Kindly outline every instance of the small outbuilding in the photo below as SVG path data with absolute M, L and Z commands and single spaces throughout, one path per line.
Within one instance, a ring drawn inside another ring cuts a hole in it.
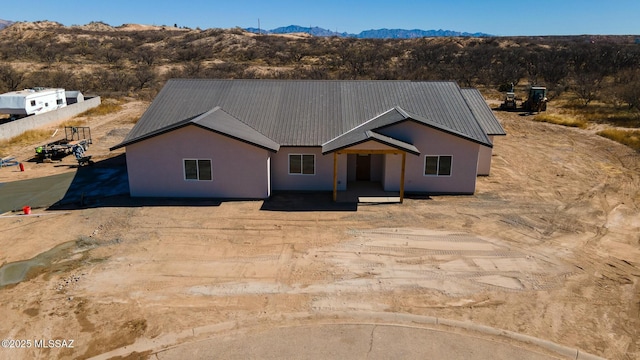
M 84 96 L 81 91 L 75 90 L 71 90 L 73 91 L 65 91 L 65 94 L 67 105 L 70 105 L 84 101 Z

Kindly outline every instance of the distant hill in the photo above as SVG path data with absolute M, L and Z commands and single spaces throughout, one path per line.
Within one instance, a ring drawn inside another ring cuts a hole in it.
M 304 27 L 296 25 L 291 25 L 269 30 L 254 28 L 249 28 L 243 29 L 249 32 L 267 34 L 279 34 L 304 33 L 316 36 L 331 37 L 329 36 L 360 38 L 365 39 L 377 38 L 378 39 L 405 39 L 425 37 L 491 37 L 492 35 L 479 32 L 474 33 L 460 32 L 449 30 L 426 30 L 414 29 L 410 30 L 404 29 L 374 29 L 362 31 L 358 34 L 353 34 L 345 32 L 337 32 L 319 27 Z M 0 19 L 0 30 L 10 26 L 16 22 L 13 21 Z M 100 22 L 93 22 L 85 26 L 91 26 L 95 27 Z M 41 22 L 35 22 L 32 24 L 43 23 L 50 23 L 46 21 Z M 113 28 L 105 24 L 101 24 L 105 27 Z
M 11 21 L 5 20 L 0 19 L 0 30 L 5 28 L 13 24 L 15 22 Z
M 344 32 L 341 33 L 318 27 L 305 27 L 294 25 L 289 26 L 276 28 L 277 29 L 268 30 L 253 28 L 246 28 L 245 30 L 253 33 L 272 34 L 305 33 L 315 36 L 334 36 L 343 37 L 366 38 L 378 38 L 387 39 L 394 38 L 403 39 L 425 37 L 489 37 L 494 35 L 492 35 L 479 32 L 475 33 L 460 32 L 449 30 L 425 30 L 415 29 L 411 30 L 401 29 L 374 29 L 363 31 L 358 34 L 352 34 Z

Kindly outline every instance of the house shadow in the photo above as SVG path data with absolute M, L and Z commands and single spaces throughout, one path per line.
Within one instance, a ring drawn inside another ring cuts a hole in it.
M 117 156 L 103 160 L 97 161 L 91 165 L 78 167 L 74 176 L 64 195 L 49 207 L 50 210 L 70 210 L 103 207 L 133 207 L 156 206 L 219 206 L 223 200 L 216 199 L 182 198 L 160 198 L 130 197 L 126 163 L 126 156 L 122 154 Z
M 358 202 L 334 202 L 332 192 L 277 192 L 264 201 L 260 210 L 267 211 L 298 212 L 327 211 L 357 211 L 358 207 Z
M 49 187 L 38 184 L 37 188 L 47 189 L 50 206 L 44 206 L 51 210 L 72 210 L 105 207 L 161 207 L 165 206 L 204 207 L 220 206 L 223 202 L 246 201 L 246 199 L 216 198 L 133 197 L 129 196 L 129 188 L 125 155 L 122 154 L 111 158 L 97 161 L 92 165 L 79 167 L 72 165 L 77 169 L 71 180 L 66 174 L 64 178 L 54 177 L 40 179 L 52 183 Z M 346 192 L 340 192 L 338 201 L 333 201 L 332 192 L 302 192 L 288 191 L 276 192 L 262 203 L 260 210 L 265 211 L 296 212 L 329 211 L 357 211 L 359 206 L 371 206 L 398 203 L 398 200 L 382 197 L 377 193 L 357 193 L 363 189 L 356 189 L 355 194 L 360 195 L 371 196 L 370 200 L 363 200 L 362 196 L 351 196 Z M 427 200 L 432 198 L 426 194 L 408 194 L 404 198 Z M 19 203 L 34 203 L 26 200 Z M 390 194 L 382 193 L 386 197 Z
M 64 186 L 47 210 L 71 210 L 106 207 L 157 207 L 168 206 L 203 207 L 220 206 L 223 202 L 245 201 L 241 199 L 203 198 L 130 197 L 129 188 L 126 164 L 126 156 L 122 154 L 111 158 L 100 160 L 89 166 L 78 167 L 75 173 L 68 186 Z M 276 192 L 269 198 L 264 200 L 259 210 L 266 211 L 299 212 L 324 211 L 358 211 L 359 201 L 333 201 L 332 192 Z

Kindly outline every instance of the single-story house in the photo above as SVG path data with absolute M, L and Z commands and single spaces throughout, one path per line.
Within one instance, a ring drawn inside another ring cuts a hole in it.
M 365 81 L 173 79 L 168 81 L 125 139 L 111 150 L 125 147 L 130 193 L 134 197 L 184 197 L 267 198 L 275 191 L 333 191 L 335 201 L 337 192 L 346 190 L 350 183 L 357 181 L 377 182 L 386 191 L 399 191 L 401 200 L 405 192 L 435 194 L 474 194 L 477 175 L 489 175 L 493 137 L 506 134 L 477 89 L 460 89 L 454 81 Z

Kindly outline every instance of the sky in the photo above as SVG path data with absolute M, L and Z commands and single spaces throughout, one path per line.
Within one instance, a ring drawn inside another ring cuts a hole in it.
M 528 0 L 524 1 L 492 0 L 385 0 L 297 0 L 107 0 L 72 1 L 66 0 L 31 0 L 26 7 L 23 1 L 3 0 L 0 9 L 0 20 L 27 21 L 49 20 L 68 25 L 84 25 L 94 21 L 100 21 L 113 26 L 128 24 L 163 25 L 205 29 L 211 28 L 258 27 L 268 29 L 291 25 L 318 27 L 340 32 L 357 33 L 365 30 L 387 28 L 434 30 L 439 29 L 473 33 L 478 32 L 501 36 L 566 35 L 640 35 L 640 0 Z

